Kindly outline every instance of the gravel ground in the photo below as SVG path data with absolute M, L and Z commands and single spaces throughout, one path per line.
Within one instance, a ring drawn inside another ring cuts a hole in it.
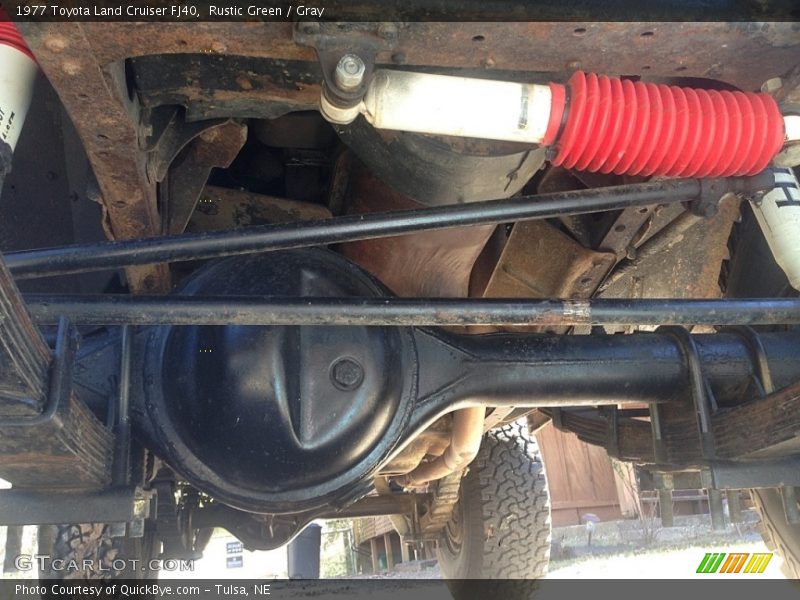
M 695 570 L 706 552 L 767 552 L 763 543 L 750 541 L 716 546 L 690 544 L 679 547 L 663 547 L 624 553 L 587 556 L 567 561 L 555 561 L 546 580 L 537 584 L 537 598 L 541 600 L 561 600 L 582 589 L 577 586 L 581 580 L 610 579 L 688 579 L 703 578 L 710 580 L 736 578 L 740 581 L 750 579 L 782 579 L 779 557 L 774 557 L 762 575 L 698 575 Z M 362 598 L 370 600 L 452 600 L 452 596 L 441 576 L 438 566 L 429 561 L 406 564 L 394 572 L 358 577 L 357 581 L 342 579 L 313 582 L 275 582 L 271 594 L 292 600 L 303 598 L 340 600 L 344 598 Z M 491 582 L 470 582 L 474 586 L 471 599 L 503 598 L 504 594 L 501 581 L 499 594 Z M 771 586 L 765 592 L 770 599 L 796 598 L 796 590 L 787 580 L 790 590 Z M 595 583 L 596 591 L 614 589 L 598 587 Z
M 442 577 L 438 564 L 434 561 L 411 561 L 413 562 L 399 564 L 394 571 L 386 573 L 360 575 L 353 579 L 441 579 Z
M 782 560 L 777 555 L 771 560 L 763 574 L 746 575 L 741 573 L 728 575 L 718 574 L 711 575 L 695 573 L 706 552 L 747 553 L 769 552 L 762 541 L 749 540 L 736 542 L 715 541 L 717 542 L 631 550 L 614 553 L 601 550 L 599 554 L 582 556 L 576 559 L 552 561 L 547 579 L 671 579 L 718 578 L 785 579 L 780 569 Z M 441 573 L 437 565 L 429 561 L 398 566 L 392 573 L 371 574 L 360 576 L 355 579 L 395 580 L 440 579 Z
M 775 555 L 763 574 L 746 575 L 741 573 L 728 575 L 716 574 L 712 575 L 695 573 L 706 552 L 724 552 L 729 553 L 740 552 L 753 553 L 768 552 L 766 546 L 760 541 L 707 545 L 693 545 L 677 547 L 630 551 L 623 553 L 588 556 L 573 560 L 552 562 L 548 577 L 552 579 L 646 579 L 731 578 L 784 579 L 780 567 L 782 561 Z

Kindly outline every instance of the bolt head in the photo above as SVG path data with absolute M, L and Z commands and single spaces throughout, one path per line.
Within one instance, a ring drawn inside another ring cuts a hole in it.
M 397 36 L 397 30 L 394 24 L 386 23 L 379 26 L 378 33 L 381 38 L 385 40 L 394 40 Z
M 361 58 L 354 54 L 347 54 L 342 57 L 337 65 L 335 73 L 335 81 L 338 88 L 344 91 L 351 91 L 356 89 L 362 84 L 365 74 L 366 68 L 365 64 Z
M 355 359 L 349 358 L 341 358 L 334 362 L 330 371 L 331 379 L 334 385 L 338 388 L 345 391 L 350 391 L 358 388 L 364 380 L 364 372 L 363 368 Z

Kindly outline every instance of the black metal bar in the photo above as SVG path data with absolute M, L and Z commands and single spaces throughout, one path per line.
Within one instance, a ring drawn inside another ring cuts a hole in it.
M 725 528 L 725 519 L 722 498 L 722 493 L 719 489 L 713 488 L 708 488 L 707 491 L 710 517 L 711 515 L 712 529 L 715 531 L 723 531 Z
M 763 345 L 757 332 L 748 326 L 732 327 L 731 330 L 741 336 L 746 343 L 753 357 L 754 365 L 756 365 L 757 383 L 764 394 L 772 394 L 775 390 L 766 355 Z
M 697 427 L 697 432 L 699 436 L 704 459 L 716 459 L 716 454 L 711 423 L 711 409 L 706 382 L 703 374 L 701 361 L 698 349 L 692 336 L 687 329 L 680 327 L 673 327 L 667 326 L 659 328 L 658 332 L 664 332 L 675 340 L 686 362 L 688 368 L 690 389 L 694 408 Z
M 743 523 L 744 521 L 742 513 L 740 497 L 740 490 L 726 490 L 726 497 L 729 509 L 730 522 L 734 524 L 739 523 Z
M 40 413 L 30 416 L 0 417 L 0 427 L 31 427 L 44 424 L 54 419 L 59 409 L 64 408 L 69 402 L 72 386 L 74 367 L 74 361 L 78 345 L 78 337 L 68 319 L 63 318 L 57 319 L 59 325 L 55 351 L 51 365 L 49 387 L 47 402 Z
M 41 323 L 55 322 L 63 315 L 79 325 L 227 325 L 353 325 L 368 326 L 549 325 L 553 326 L 618 324 L 631 325 L 741 325 L 800 324 L 800 298 L 762 299 L 632 299 L 557 300 L 405 298 L 308 298 L 93 295 L 83 296 L 25 295 L 31 318 Z
M 133 488 L 113 488 L 95 492 L 58 492 L 8 489 L 0 491 L 0 525 L 33 525 L 100 522 L 105 523 L 124 523 L 146 516 L 148 499 L 140 491 Z
M 133 334 L 129 325 L 122 326 L 118 400 L 116 412 L 115 441 L 115 457 L 112 474 L 112 481 L 113 485 L 123 486 L 128 484 L 130 464 L 131 425 L 130 418 L 130 389 L 133 346 Z
M 674 516 L 673 497 L 671 489 L 658 489 L 658 501 L 662 527 L 674 527 Z
M 710 468 L 711 481 L 714 488 L 723 489 L 770 488 L 788 486 L 800 486 L 800 458 L 796 457 L 735 462 L 715 461 L 711 463 Z
M 6 261 L 15 277 L 22 279 L 110 269 L 161 262 L 173 262 L 297 248 L 395 236 L 406 233 L 457 227 L 503 223 L 614 210 L 657 203 L 662 204 L 694 200 L 704 193 L 748 192 L 770 187 L 769 177 L 761 175 L 751 178 L 734 178 L 715 180 L 716 188 L 696 179 L 679 179 L 487 201 L 450 206 L 345 216 L 329 219 L 251 227 L 233 231 L 200 233 L 32 250 L 6 254 Z
M 643 469 L 639 471 L 639 490 L 657 490 L 662 488 L 663 478 L 667 476 L 674 480 L 671 489 L 697 489 L 707 487 L 719 490 L 739 490 L 751 488 L 772 488 L 788 486 L 800 487 L 800 457 L 785 457 L 743 461 L 711 461 L 708 466 L 702 470 L 675 471 L 667 473 Z
M 339 509 L 333 509 L 319 517 L 332 519 L 343 518 L 355 518 L 398 514 L 403 515 L 412 513 L 416 504 L 418 506 L 428 503 L 432 500 L 431 494 L 420 493 L 416 494 L 395 494 L 368 496 L 352 504 Z

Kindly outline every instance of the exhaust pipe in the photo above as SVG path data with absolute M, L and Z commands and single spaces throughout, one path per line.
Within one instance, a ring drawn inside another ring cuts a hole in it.
M 479 451 L 483 435 L 486 409 L 482 406 L 466 408 L 455 411 L 453 418 L 453 427 L 450 444 L 442 455 L 428 462 L 421 464 L 407 474 L 397 478 L 400 485 L 409 488 L 424 486 L 431 481 L 440 479 L 452 473 L 463 470 L 474 460 Z

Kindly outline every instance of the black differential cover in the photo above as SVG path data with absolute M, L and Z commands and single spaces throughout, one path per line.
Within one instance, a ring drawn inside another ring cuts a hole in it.
M 411 335 L 399 328 L 321 326 L 311 327 L 277 326 L 158 327 L 148 341 L 147 407 L 166 458 L 194 485 L 228 504 L 245 510 L 275 513 L 311 510 L 329 504 L 345 503 L 368 489 L 367 480 L 396 444 L 408 417 L 416 379 L 415 354 Z M 208 296 L 365 297 L 385 294 L 378 283 L 340 255 L 324 251 L 304 250 L 226 259 L 203 268 L 182 289 L 181 294 Z

